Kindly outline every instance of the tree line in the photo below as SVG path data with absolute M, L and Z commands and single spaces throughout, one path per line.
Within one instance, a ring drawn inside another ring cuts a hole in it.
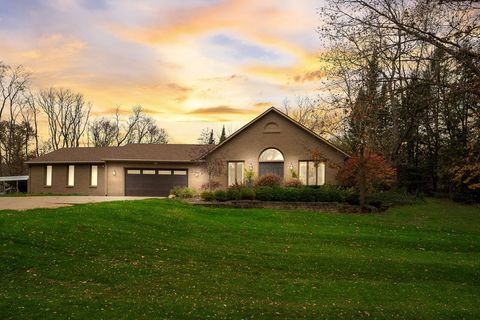
M 98 147 L 119 146 L 129 143 L 168 143 L 168 133 L 158 125 L 155 119 L 147 115 L 140 106 L 133 107 L 130 114 L 126 116 L 122 115 L 118 107 L 112 117 L 105 117 L 93 119 L 91 115 L 92 104 L 85 99 L 84 95 L 67 88 L 50 88 L 41 90 L 37 92 L 32 91 L 30 81 L 31 76 L 22 66 L 12 67 L 0 62 L 0 175 L 15 175 L 25 173 L 26 169 L 24 162 L 29 159 L 57 149 L 77 147 L 84 145 Z
M 392 188 L 406 190 L 413 193 L 450 193 L 469 200 L 480 200 L 480 46 L 479 3 L 474 1 L 384 0 L 328 0 L 319 13 L 324 23 L 317 29 L 327 50 L 322 57 L 328 64 L 328 77 L 323 89 L 329 93 L 318 100 L 315 113 L 334 115 L 327 128 L 336 142 L 349 150 L 356 160 L 356 186 L 364 199 L 368 177 L 368 159 L 373 159 L 372 155 L 380 155 L 395 169 L 396 175 Z

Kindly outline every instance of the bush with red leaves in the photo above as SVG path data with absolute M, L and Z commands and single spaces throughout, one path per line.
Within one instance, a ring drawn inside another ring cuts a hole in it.
M 386 162 L 384 158 L 377 154 L 367 154 L 365 157 L 366 187 L 368 192 L 386 190 L 390 189 L 395 180 L 396 170 Z M 343 167 L 339 171 L 337 175 L 337 179 L 342 186 L 349 187 L 357 187 L 358 169 L 358 156 L 353 156 L 345 162 Z
M 286 181 L 285 180 L 284 186 L 286 187 L 290 187 L 299 188 L 303 186 L 303 185 L 302 181 L 297 178 L 292 178 Z
M 276 175 L 272 174 L 267 174 L 258 178 L 255 183 L 255 187 L 265 186 L 272 187 L 278 187 L 282 185 L 284 180 L 280 177 Z

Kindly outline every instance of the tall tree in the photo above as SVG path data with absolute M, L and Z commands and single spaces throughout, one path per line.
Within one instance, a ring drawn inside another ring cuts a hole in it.
M 48 128 L 51 146 L 55 150 L 63 148 L 79 147 L 87 126 L 91 109 L 91 104 L 85 100 L 83 95 L 75 92 L 69 89 L 59 88 L 49 88 L 41 91 L 38 98 L 38 104 L 44 112 L 48 122 Z
M 116 109 L 115 116 L 113 120 L 102 118 L 95 120 L 90 124 L 89 132 L 90 138 L 94 146 L 100 147 L 113 146 L 120 146 L 129 143 L 153 143 L 155 144 L 168 143 L 168 134 L 165 129 L 159 127 L 155 119 L 146 115 L 140 106 L 135 106 L 126 120 L 120 114 L 119 108 Z

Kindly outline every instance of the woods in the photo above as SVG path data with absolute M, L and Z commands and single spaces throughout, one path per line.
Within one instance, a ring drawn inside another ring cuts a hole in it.
M 123 116 L 117 107 L 115 115 L 109 118 L 93 118 L 91 114 L 92 104 L 80 93 L 67 88 L 47 88 L 34 93 L 31 88 L 31 75 L 21 66 L 13 67 L 0 62 L 0 175 L 17 175 L 26 173 L 25 161 L 45 153 L 62 148 L 70 148 L 82 146 L 94 146 L 99 147 L 118 146 L 130 143 L 168 143 L 168 135 L 165 129 L 159 127 L 155 119 L 145 114 L 140 106 L 133 107 L 130 116 Z
M 422 0 L 412 1 L 393 1 L 389 0 L 357 1 L 330 0 L 320 13 L 323 23 L 318 30 L 326 50 L 322 58 L 328 63 L 328 96 L 324 102 L 338 114 L 343 115 L 335 130 L 338 144 L 348 147 L 357 160 L 356 177 L 356 188 L 363 194 L 369 177 L 365 176 L 365 159 L 373 154 L 382 156 L 396 170 L 396 179 L 392 188 L 418 194 L 446 193 L 469 200 L 479 199 L 479 182 L 480 174 L 478 168 L 480 132 L 480 61 L 479 4 L 468 1 L 442 2 Z

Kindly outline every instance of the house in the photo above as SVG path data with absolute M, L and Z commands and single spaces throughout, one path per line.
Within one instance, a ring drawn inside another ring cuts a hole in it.
M 166 196 L 173 186 L 187 186 L 200 190 L 202 186 L 213 180 L 219 183 L 221 187 L 244 182 L 246 171 L 253 171 L 257 177 L 271 172 L 288 179 L 295 173 L 307 185 L 335 184 L 338 169 L 348 157 L 347 153 L 330 143 L 280 111 L 272 107 L 254 119 L 218 145 L 164 144 L 130 144 L 118 147 L 83 147 L 57 150 L 27 162 L 29 166 L 29 192 L 34 193 L 86 194 L 90 195 L 133 196 Z

